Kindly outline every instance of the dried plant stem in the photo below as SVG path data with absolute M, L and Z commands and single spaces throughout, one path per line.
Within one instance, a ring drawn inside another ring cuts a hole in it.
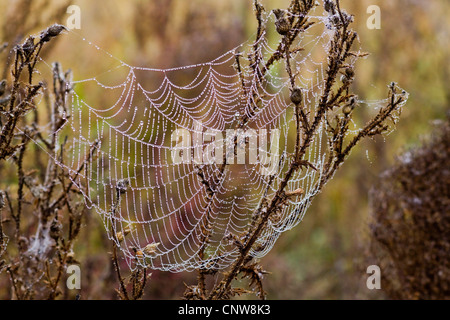
M 120 291 L 118 291 L 119 295 L 122 300 L 129 300 L 128 292 L 124 283 L 124 280 L 121 274 L 119 265 L 118 261 L 117 250 L 117 246 L 113 240 L 113 246 L 112 259 L 115 270 L 119 281 L 119 285 Z

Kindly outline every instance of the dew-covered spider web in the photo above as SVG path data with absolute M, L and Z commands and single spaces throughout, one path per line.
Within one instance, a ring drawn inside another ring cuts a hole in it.
M 123 252 L 130 267 L 140 266 L 176 272 L 201 268 L 223 269 L 230 265 L 240 254 L 234 239 L 242 239 L 255 218 L 255 211 L 265 199 L 272 199 L 289 166 L 295 146 L 296 126 L 294 107 L 289 98 L 290 82 L 283 59 L 277 60 L 266 69 L 266 62 L 277 53 L 280 36 L 274 31 L 274 15 L 267 13 L 265 19 L 267 28 L 259 39 L 247 41 L 210 62 L 171 69 L 156 69 L 132 66 L 116 58 L 84 39 L 83 43 L 94 48 L 97 54 L 112 61 L 111 67 L 100 75 L 80 79 L 74 67 L 73 93 L 68 98 L 67 123 L 58 133 L 68 136 L 66 161 L 55 160 L 68 174 L 84 197 L 87 205 L 101 216 L 109 236 Z M 305 192 L 297 197 L 290 197 L 287 204 L 270 219 L 250 254 L 260 258 L 269 252 L 280 235 L 300 223 L 318 190 L 328 150 L 330 135 L 325 122 L 320 125 L 305 157 L 312 165 L 297 171 L 289 182 L 286 191 L 301 189 Z M 297 86 L 303 90 L 303 105 L 309 117 L 313 116 L 323 89 L 330 43 L 335 31 L 328 15 L 319 9 L 309 18 L 316 23 L 305 32 L 301 32 L 296 43 L 291 47 L 291 63 Z M 358 101 L 360 107 L 378 108 L 386 101 Z M 354 128 L 347 133 L 353 135 L 358 125 L 352 122 Z M 326 115 L 332 121 L 341 111 L 335 111 L 336 115 Z M 350 58 L 349 65 L 353 67 L 357 58 Z M 109 81 L 112 75 L 121 81 Z M 205 229 L 209 237 L 205 243 Z

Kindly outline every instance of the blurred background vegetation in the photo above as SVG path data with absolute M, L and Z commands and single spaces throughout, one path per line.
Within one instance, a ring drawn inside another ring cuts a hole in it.
M 271 274 L 267 275 L 264 283 L 269 299 L 379 299 L 387 298 L 383 290 L 368 290 L 366 286 L 368 260 L 375 264 L 368 249 L 369 191 L 381 173 L 394 164 L 398 154 L 421 143 L 423 136 L 432 131 L 436 120 L 444 119 L 449 110 L 450 52 L 449 40 L 450 22 L 450 3 L 442 0 L 419 1 L 415 0 L 363 0 L 359 1 L 341 0 L 341 7 L 355 15 L 354 29 L 358 32 L 363 51 L 371 53 L 369 57 L 358 62 L 356 72 L 355 91 L 362 99 L 378 99 L 386 97 L 386 85 L 394 80 L 409 93 L 410 97 L 396 130 L 384 139 L 371 140 L 358 146 L 342 169 L 317 197 L 300 225 L 293 230 L 282 235 L 271 252 L 263 259 L 262 264 Z M 1 1 L 0 8 L 4 17 L 1 22 L 0 41 L 12 45 L 56 22 L 65 24 L 68 16 L 66 9 L 71 3 L 81 7 L 81 28 L 76 33 L 131 65 L 161 68 L 182 66 L 211 60 L 251 37 L 255 31 L 256 22 L 250 0 L 209 1 L 205 0 L 96 1 L 80 0 L 69 1 L 31 0 Z M 75 246 L 76 259 L 81 263 L 82 277 L 81 298 L 116 298 L 117 283 L 109 255 L 111 247 L 100 219 L 95 212 L 87 212 L 82 233 Z M 58 60 L 65 69 L 71 68 L 76 79 L 78 73 L 100 74 L 108 70 L 96 54 L 91 54 L 92 46 L 72 44 L 69 36 L 62 36 L 48 46 L 42 55 L 47 64 Z M 192 283 L 196 275 L 188 273 L 169 273 L 154 271 L 146 290 L 145 299 L 176 299 L 181 297 L 184 290 L 183 282 Z M 365 24 L 368 18 L 367 7 L 374 4 L 381 8 L 381 30 L 369 30 Z M 261 0 L 267 11 L 289 5 L 289 0 Z M 0 274 L 0 298 L 9 298 L 11 294 L 8 278 Z M 0 189 L 8 187 L 8 170 L 2 170 L 0 178 Z M 2 54 L 1 71 L 4 77 L 9 77 Z

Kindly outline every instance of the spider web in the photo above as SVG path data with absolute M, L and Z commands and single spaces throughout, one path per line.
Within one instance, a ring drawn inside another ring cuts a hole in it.
M 264 199 L 271 199 L 289 166 L 294 149 L 296 126 L 293 104 L 289 100 L 290 81 L 285 71 L 284 61 L 275 62 L 265 73 L 264 63 L 254 63 L 254 56 L 261 56 L 266 62 L 275 52 L 279 37 L 273 30 L 273 14 L 266 15 L 267 29 L 257 41 L 248 41 L 229 51 L 211 62 L 170 69 L 157 69 L 132 66 L 116 58 L 90 42 L 83 40 L 116 64 L 104 74 L 73 81 L 74 91 L 70 98 L 66 125 L 60 133 L 68 131 L 70 151 L 64 163 L 55 159 L 60 166 L 65 168 L 84 197 L 88 207 L 94 209 L 101 217 L 109 236 L 123 252 L 130 267 L 142 266 L 176 272 L 201 268 L 218 269 L 227 268 L 239 255 L 239 250 L 232 239 L 242 239 L 249 226 L 256 220 L 255 211 Z M 287 205 L 270 220 L 250 253 L 254 257 L 262 257 L 269 252 L 280 235 L 300 223 L 318 190 L 328 150 L 327 143 L 329 135 L 323 122 L 318 129 L 305 157 L 313 166 L 297 172 L 288 183 L 287 190 L 303 189 L 304 193 L 299 197 L 289 198 Z M 329 22 L 327 14 L 309 17 L 316 24 L 299 36 L 298 45 L 303 49 L 291 54 L 292 71 L 298 74 L 296 86 L 303 89 L 303 104 L 312 117 L 319 102 L 327 66 L 327 54 L 334 31 Z M 228 163 L 233 157 L 234 142 L 239 150 L 256 150 L 256 156 L 248 151 L 244 163 L 237 161 L 224 167 L 220 157 L 206 164 L 202 158 L 212 146 L 223 144 Z M 375 108 L 386 101 L 358 101 L 360 105 Z M 121 74 L 121 80 L 113 85 L 106 80 L 112 74 Z M 172 138 L 175 131 L 185 133 L 183 143 Z M 180 162 L 174 161 L 174 155 L 188 155 L 189 161 Z M 205 229 L 209 232 L 207 246 L 203 247 Z M 89 154 L 94 161 L 84 163 Z M 328 114 L 329 119 L 340 115 Z M 348 63 L 354 66 L 356 59 Z

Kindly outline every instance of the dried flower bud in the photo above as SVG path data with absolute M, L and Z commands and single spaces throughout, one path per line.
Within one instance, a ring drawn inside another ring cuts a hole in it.
M 127 235 L 130 234 L 133 229 L 133 225 L 131 224 L 127 226 L 123 229 L 123 231 L 116 232 L 116 237 L 119 242 L 122 242 Z
M 143 250 L 145 254 L 150 255 L 154 254 L 155 252 L 156 254 L 156 250 L 160 243 L 158 242 L 154 243 L 152 243 L 147 245 Z
M 30 37 L 28 37 L 24 44 L 23 43 L 22 47 L 21 47 L 26 57 L 29 57 L 32 52 L 33 52 L 35 48 L 34 39 L 31 35 Z
M 353 68 L 349 67 L 347 67 L 344 72 L 345 76 L 349 79 L 353 79 L 354 77 L 354 73 L 355 75 Z
M 350 105 L 346 105 L 343 107 L 343 111 L 344 115 L 349 115 L 353 109 Z
M 122 232 L 117 232 L 116 235 L 116 237 L 119 242 L 119 243 L 123 241 L 124 240 L 124 236 Z
M 294 88 L 293 88 L 290 95 L 290 99 L 293 103 L 297 105 L 301 103 L 303 98 L 302 90 L 300 88 L 296 87 Z
M 287 19 L 283 18 L 281 19 L 280 19 L 275 22 L 276 30 L 280 35 L 286 35 L 290 30 L 290 25 Z
M 41 42 L 46 42 L 50 41 L 50 39 L 59 35 L 63 30 L 68 30 L 63 25 L 55 24 L 54 24 L 41 33 L 40 38 L 41 36 Z
M 289 32 L 290 28 L 291 27 L 289 22 L 285 17 L 286 11 L 281 9 L 274 9 L 273 12 L 275 14 L 276 18 L 275 27 L 276 27 L 276 31 L 281 35 L 285 35 Z
M 341 82 L 345 85 L 350 85 L 354 78 L 354 71 L 351 67 L 347 67 L 344 71 L 344 73 L 341 77 Z
M 357 97 L 353 96 L 349 99 L 348 105 L 347 103 L 343 108 L 342 111 L 344 114 L 344 115 L 348 116 L 356 106 L 357 105 L 356 98 Z

